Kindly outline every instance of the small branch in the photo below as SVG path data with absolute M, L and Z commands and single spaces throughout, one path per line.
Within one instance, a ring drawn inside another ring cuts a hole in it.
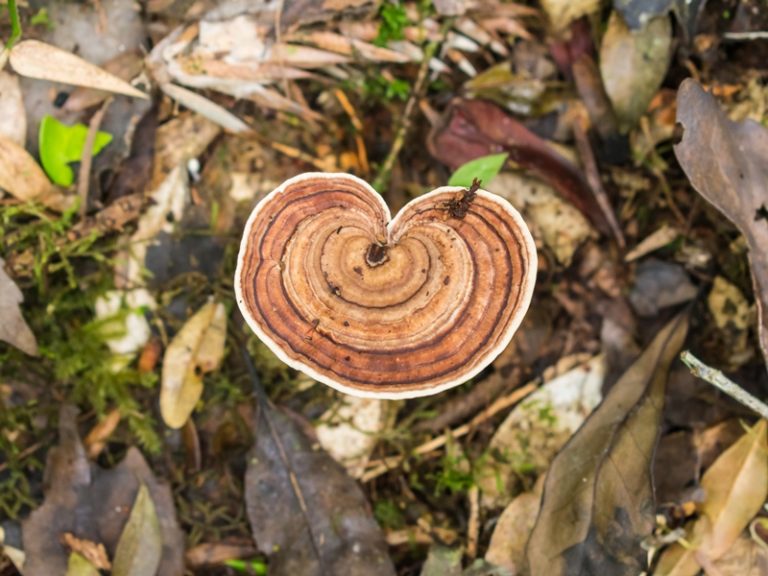
M 80 199 L 80 205 L 79 210 L 81 218 L 85 216 L 87 212 L 91 168 L 93 156 L 93 148 L 97 134 L 107 110 L 114 98 L 110 96 L 104 102 L 100 108 L 91 119 L 82 154 L 78 178 L 77 192 Z
M 706 381 L 745 406 L 749 408 L 758 414 L 763 418 L 768 419 L 768 406 L 763 402 L 742 388 L 723 374 L 720 370 L 717 370 L 705 364 L 688 351 L 681 352 L 681 359 L 689 368 L 693 375 Z
M 403 146 L 412 122 L 413 111 L 426 86 L 430 62 L 436 52 L 439 42 L 434 41 L 429 43 L 424 51 L 424 57 L 418 72 L 417 78 L 403 112 L 398 127 L 392 146 L 385 160 L 382 164 L 373 183 L 373 188 L 381 193 L 389 182 L 390 174 Z M 450 19 L 444 23 L 441 32 L 443 38 L 454 22 Z

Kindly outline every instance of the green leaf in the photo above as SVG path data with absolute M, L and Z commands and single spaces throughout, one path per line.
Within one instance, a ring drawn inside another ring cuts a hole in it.
M 71 126 L 62 123 L 50 115 L 45 115 L 40 124 L 39 140 L 41 163 L 46 173 L 54 183 L 63 186 L 70 186 L 74 180 L 74 173 L 68 163 L 81 161 L 89 128 L 83 124 L 78 124 Z M 93 156 L 97 155 L 112 139 L 112 135 L 106 132 L 98 131 L 94 143 L 92 151 Z
M 508 157 L 508 153 L 500 153 L 477 158 L 466 163 L 459 167 L 452 175 L 448 183 L 449 186 L 457 186 L 470 187 L 474 179 L 479 180 L 485 186 L 499 173 Z

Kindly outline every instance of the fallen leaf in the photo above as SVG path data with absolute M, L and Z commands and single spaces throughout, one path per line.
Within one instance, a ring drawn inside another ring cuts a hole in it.
M 638 265 L 629 297 L 632 306 L 639 315 L 645 317 L 654 317 L 663 309 L 689 301 L 696 297 L 698 290 L 692 283 L 688 274 L 681 265 L 662 261 L 655 258 L 649 258 Z
M 535 238 L 540 238 L 555 257 L 557 261 L 565 267 L 570 266 L 576 251 L 589 239 L 597 236 L 589 222 L 578 209 L 563 199 L 548 185 L 535 178 L 512 172 L 502 172 L 487 189 L 497 193 L 511 202 L 523 215 L 531 227 Z
M 541 4 L 549 19 L 554 29 L 561 32 L 573 21 L 583 16 L 597 12 L 600 8 L 601 4 L 601 0 L 541 0 Z
M 663 15 L 668 13 L 674 3 L 680 3 L 680 0 L 613 0 L 614 9 L 621 15 L 630 28 L 634 29 L 638 29 L 654 17 Z
M 23 295 L 12 279 L 5 273 L 4 262 L 0 257 L 0 339 L 10 344 L 29 355 L 37 356 L 38 350 L 36 338 L 21 314 L 20 305 L 24 300 Z
M 342 574 L 349 576 L 394 576 L 395 571 L 388 554 L 384 537 L 372 516 L 370 508 L 358 484 L 324 451 L 315 449 L 292 420 L 280 411 L 261 406 L 257 412 L 254 433 L 255 443 L 249 455 L 245 483 L 245 498 L 252 534 L 260 550 L 269 556 L 271 576 L 319 576 Z
M 45 116 L 40 123 L 39 136 L 39 142 L 41 163 L 47 174 L 53 182 L 62 186 L 70 186 L 74 180 L 74 173 L 69 163 L 78 162 L 82 159 L 89 128 L 83 124 L 66 125 L 51 116 Z M 102 131 L 97 131 L 92 150 L 92 156 L 96 155 L 107 145 L 112 141 L 112 135 Z
M 541 504 L 541 490 L 544 482 L 538 481 L 534 491 L 520 494 L 504 509 L 495 526 L 485 557 L 486 561 L 509 570 L 513 575 L 521 573 L 525 565 L 525 549 L 536 520 Z
M 177 101 L 184 106 L 233 133 L 241 133 L 250 132 L 251 128 L 236 116 L 221 106 L 206 98 L 192 91 L 177 85 L 169 83 L 161 84 L 161 89 L 170 97 Z
M 160 409 L 163 420 L 170 428 L 180 428 L 185 424 L 202 394 L 203 388 L 202 375 L 215 370 L 223 359 L 227 321 L 226 309 L 222 303 L 210 301 L 189 319 L 172 340 L 164 354 L 160 398 Z
M 438 544 L 433 544 L 430 548 L 425 562 L 419 576 L 462 576 L 462 566 L 463 548 L 451 548 Z
M 553 187 L 560 195 L 571 203 L 602 232 L 609 233 L 610 228 L 581 170 L 559 153 L 548 143 L 493 103 L 482 100 L 455 100 L 447 109 L 443 121 L 434 128 L 428 137 L 427 144 L 430 152 L 436 159 L 454 169 L 473 159 L 495 153 L 508 152 L 510 160 Z
M 760 420 L 716 460 L 703 476 L 701 483 L 704 499 L 700 507 L 701 518 L 687 526 L 689 544 L 685 547 L 680 544 L 674 544 L 665 551 L 661 558 L 655 574 L 659 576 L 693 576 L 699 573 L 702 566 L 700 560 L 710 563 L 716 561 L 726 553 L 760 510 L 768 495 L 768 421 Z
M 620 125 L 625 131 L 633 127 L 647 109 L 649 104 L 661 85 L 669 65 L 672 45 L 672 25 L 667 15 L 649 20 L 640 30 L 630 30 L 618 12 L 612 12 L 600 48 L 600 69 L 606 91 L 611 101 Z
M 37 40 L 24 40 L 13 47 L 10 53 L 10 62 L 15 71 L 19 74 L 26 77 L 92 88 L 139 98 L 147 98 L 148 96 L 121 79 L 69 52 Z
M 106 550 L 103 544 L 84 539 L 80 539 L 70 533 L 63 533 L 62 542 L 75 554 L 81 555 L 85 559 L 95 568 L 102 570 L 111 570 L 111 564 L 108 558 Z M 72 561 L 72 556 L 70 556 L 70 565 Z
M 4 136 L 0 134 L 0 189 L 4 190 L 21 201 L 38 201 L 55 210 L 62 211 L 71 206 L 73 198 L 66 197 L 57 189 L 50 182 L 43 171 L 31 155 L 21 146 Z
M 736 541 L 724 555 L 713 564 L 717 570 L 719 576 L 765 576 L 768 572 L 768 548 L 759 545 L 758 543 L 746 536 L 741 536 Z
M 397 404 L 386 400 L 355 397 L 347 395 L 337 395 L 337 401 L 320 419 L 320 423 L 315 430 L 320 444 L 334 459 L 345 467 L 351 476 L 357 478 L 361 476 L 381 434 L 394 424 L 398 408 Z
M 677 119 L 684 129 L 682 141 L 673 147 L 677 158 L 694 188 L 737 226 L 747 241 L 759 318 L 758 327 L 762 351 L 768 363 L 768 252 L 765 248 L 768 244 L 768 129 L 753 121 L 735 123 L 729 120 L 719 107 L 714 97 L 707 93 L 692 79 L 686 79 L 679 88 L 677 103 Z
M 67 569 L 65 576 L 99 576 L 100 574 L 99 570 L 87 559 L 82 555 L 76 552 L 72 552 L 68 560 Z
M 129 517 L 116 548 L 112 571 L 113 576 L 142 576 L 155 574 L 160 563 L 162 552 L 162 533 L 154 504 L 146 486 L 141 483 Z
M 718 331 L 723 335 L 724 348 L 722 352 L 728 370 L 734 370 L 750 361 L 754 357 L 753 347 L 749 342 L 749 328 L 753 320 L 751 308 L 746 299 L 738 287 L 731 283 L 721 276 L 716 276 L 707 299 L 707 305 Z
M 45 473 L 45 500 L 22 524 L 24 549 L 26 554 L 25 576 L 47 576 L 66 573 L 68 558 L 67 552 L 60 542 L 63 534 L 69 532 L 82 538 L 103 543 L 112 558 L 141 484 L 146 485 L 156 508 L 162 534 L 162 559 L 156 574 L 164 576 L 182 576 L 184 569 L 183 535 L 178 525 L 171 492 L 168 486 L 157 481 L 140 452 L 134 448 L 129 448 L 124 459 L 115 467 L 105 470 L 89 462 L 78 434 L 76 421 L 77 409 L 65 404 L 60 411 L 59 424 L 59 445 L 49 451 Z
M 482 492 L 482 503 L 485 508 L 507 506 L 515 492 L 520 492 L 519 477 L 526 474 L 535 474 L 545 470 L 555 455 L 602 399 L 601 390 L 605 373 L 605 360 L 603 356 L 596 356 L 583 364 L 549 381 L 514 408 L 496 431 L 486 450 L 491 454 L 499 454 L 498 458 L 488 458 L 477 470 L 478 485 Z
M 104 448 L 106 442 L 115 431 L 121 419 L 121 414 L 119 409 L 113 409 L 102 419 L 94 426 L 83 441 L 87 454 L 90 459 L 95 459 Z
M 668 323 L 613 387 L 603 401 L 553 460 L 546 477 L 541 510 L 527 546 L 527 558 L 532 576 L 553 576 L 569 574 L 636 575 L 645 569 L 646 554 L 640 543 L 650 534 L 655 524 L 655 508 L 651 475 L 652 460 L 662 413 L 668 371 L 684 342 L 688 325 L 687 315 L 681 314 Z
M 106 72 L 114 75 L 123 80 L 128 81 L 135 77 L 141 72 L 143 65 L 143 60 L 138 51 L 126 51 L 104 63 L 103 68 Z M 84 87 L 80 87 L 73 90 L 61 109 L 72 112 L 80 112 L 97 105 L 104 101 L 108 95 L 106 91 Z
M 18 77 L 5 71 L 0 70 L 0 135 L 7 138 L 21 147 L 25 146 L 27 126 L 26 111 Z

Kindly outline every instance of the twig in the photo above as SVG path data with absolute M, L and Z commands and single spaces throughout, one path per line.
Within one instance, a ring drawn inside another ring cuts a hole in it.
M 413 450 L 412 455 L 422 455 L 427 454 L 447 444 L 448 440 L 465 436 L 473 429 L 499 412 L 517 403 L 537 389 L 536 383 L 530 383 L 497 400 L 493 404 L 473 418 L 470 422 L 420 445 Z M 399 455 L 385 458 L 368 464 L 373 467 L 361 477 L 361 482 L 368 482 L 398 466 L 405 460 L 405 456 Z
M 419 69 L 416 81 L 412 89 L 400 120 L 392 146 L 386 158 L 382 164 L 373 183 L 373 189 L 382 192 L 389 182 L 390 174 L 403 146 L 412 122 L 413 111 L 425 87 L 431 60 L 436 52 L 439 42 L 433 41 L 428 44 L 424 52 L 424 56 Z M 443 38 L 452 25 L 454 19 L 447 19 L 440 32 Z
M 742 388 L 723 374 L 720 370 L 715 369 L 705 364 L 688 351 L 681 352 L 681 359 L 689 368 L 693 375 L 706 381 L 745 406 L 749 408 L 758 414 L 763 418 L 768 419 L 768 406 L 763 402 Z
M 467 544 L 466 555 L 470 560 L 474 560 L 477 555 L 477 551 L 480 525 L 479 520 L 479 489 L 477 485 L 474 485 L 469 489 L 468 496 L 470 507 L 470 513 L 468 522 L 467 537 Z
M 78 177 L 77 192 L 80 199 L 80 204 L 79 211 L 81 218 L 87 214 L 88 203 L 89 185 L 91 168 L 93 156 L 93 148 L 97 134 L 107 110 L 113 99 L 112 97 L 108 97 L 91 119 L 88 130 L 82 153 Z

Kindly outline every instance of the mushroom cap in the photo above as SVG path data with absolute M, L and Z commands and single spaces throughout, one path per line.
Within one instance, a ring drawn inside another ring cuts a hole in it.
M 467 381 L 489 365 L 511 341 L 531 302 L 537 267 L 537 256 L 532 236 L 519 213 L 503 198 L 480 189 L 470 201 L 464 187 L 442 187 L 410 201 L 393 219 L 383 198 L 366 182 L 349 174 L 307 173 L 289 179 L 259 202 L 251 214 L 244 229 L 235 277 L 236 298 L 242 314 L 257 336 L 286 364 L 335 389 L 356 396 L 393 399 L 432 395 Z M 454 209 L 463 198 L 462 210 Z

